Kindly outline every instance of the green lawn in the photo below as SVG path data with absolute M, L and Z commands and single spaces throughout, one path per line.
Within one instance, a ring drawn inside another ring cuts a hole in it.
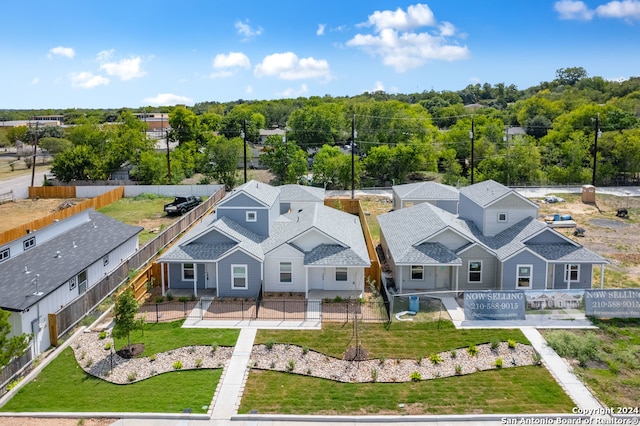
M 456 330 L 451 321 L 433 321 L 416 323 L 406 322 L 393 323 L 389 325 L 375 323 L 359 324 L 360 344 L 369 352 L 369 358 L 415 358 L 453 349 L 490 342 L 497 339 L 503 341 L 512 339 L 525 344 L 530 343 L 518 329 L 474 329 Z M 270 340 L 276 343 L 289 343 L 309 348 L 341 359 L 346 348 L 355 345 L 353 324 L 324 323 L 321 330 L 258 330 L 255 344 L 264 343 Z
M 341 383 L 317 378 L 270 371 L 252 371 L 249 376 L 239 411 L 244 414 L 256 409 L 260 413 L 305 414 L 336 414 L 351 415 L 374 414 L 444 414 L 531 413 L 570 413 L 574 404 L 544 367 L 529 366 L 523 367 L 484 371 L 468 375 L 428 380 L 416 383 Z M 403 409 L 398 404 L 405 404 Z
M 88 375 L 78 366 L 71 348 L 67 348 L 40 373 L 38 377 L 21 389 L 17 393 L 1 410 L 7 412 L 152 412 L 179 413 L 189 408 L 194 413 L 205 413 L 211 401 L 222 372 L 222 369 L 192 370 L 165 373 L 136 383 L 124 385 L 116 385 Z
M 142 356 L 147 356 L 186 346 L 197 346 L 201 345 L 208 346 L 214 344 L 221 346 L 235 346 L 239 333 L 239 329 L 217 329 L 195 328 L 180 328 L 185 320 L 181 320 L 168 323 L 158 323 L 146 324 L 143 331 L 137 330 L 131 333 L 131 343 L 144 343 L 145 349 Z M 127 338 L 123 339 L 116 339 L 115 344 L 117 350 L 127 345 Z

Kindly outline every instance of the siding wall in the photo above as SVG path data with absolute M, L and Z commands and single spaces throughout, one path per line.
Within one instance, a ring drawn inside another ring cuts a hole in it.
M 517 265 L 533 265 L 533 279 L 531 289 L 534 290 L 544 290 L 547 277 L 547 267 L 546 262 L 535 255 L 527 251 L 525 251 L 504 262 L 503 267 L 503 290 L 517 290 Z
M 169 274 L 169 285 L 168 289 L 174 288 L 177 289 L 194 289 L 194 282 L 189 280 L 190 281 L 182 281 L 182 264 L 173 263 L 169 263 Z M 196 263 L 196 267 L 197 269 L 196 273 L 197 287 L 199 289 L 205 288 L 205 265 L 202 263 Z
M 590 289 L 592 286 L 592 281 L 593 265 L 589 264 L 580 264 L 579 275 L 579 282 L 571 282 L 570 289 Z M 553 289 L 568 289 L 567 282 L 564 281 L 565 264 L 556 264 L 553 276 Z
M 245 228 L 259 235 L 268 235 L 269 229 L 269 210 L 263 207 L 234 208 L 218 207 L 216 212 L 217 216 L 217 219 L 224 217 L 231 219 Z M 246 211 L 255 211 L 257 220 L 254 222 L 247 222 L 246 217 Z
M 262 264 L 253 258 L 240 251 L 237 251 L 218 262 L 217 280 L 218 284 L 218 293 L 219 297 L 246 297 L 253 298 L 257 297 L 259 292 L 262 281 Z M 231 264 L 238 265 L 247 265 L 247 280 L 248 288 L 245 290 L 235 290 L 231 288 Z
M 265 258 L 264 265 L 264 291 L 273 292 L 305 292 L 306 274 L 304 264 L 304 254 L 294 248 L 285 245 L 280 247 L 272 252 Z M 292 282 L 288 283 L 280 283 L 280 262 L 292 262 Z
M 460 255 L 462 262 L 459 273 L 459 278 L 458 287 L 459 291 L 470 290 L 499 289 L 498 274 L 498 262 L 493 255 L 489 253 L 480 247 L 474 246 L 465 251 Z M 482 261 L 482 271 L 481 282 L 469 282 L 469 261 Z
M 537 218 L 537 208 L 515 194 L 511 194 L 485 209 L 484 224 L 484 235 L 489 236 L 493 236 L 526 218 L 532 217 Z M 507 213 L 507 222 L 498 222 L 498 213 Z

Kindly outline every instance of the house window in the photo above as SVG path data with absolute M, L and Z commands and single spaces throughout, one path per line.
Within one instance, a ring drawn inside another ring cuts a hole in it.
M 578 264 L 566 264 L 565 267 L 565 275 L 564 281 L 567 282 L 578 282 L 579 280 L 579 272 L 580 268 Z
M 107 255 L 106 254 L 103 258 L 103 266 L 108 266 L 109 262 L 109 256 Z
M 532 265 L 517 265 L 517 288 L 531 288 L 532 280 L 532 269 L 533 269 Z
M 246 222 L 256 222 L 257 220 L 257 215 L 256 211 L 247 211 L 246 214 Z
M 247 280 L 247 265 L 231 265 L 232 273 L 232 289 L 248 289 Z
M 506 212 L 501 212 L 503 213 L 498 213 L 497 220 L 498 222 L 503 223 L 507 222 L 508 218 L 508 216 Z
M 36 243 L 35 236 L 32 237 L 27 239 L 23 241 L 23 248 L 25 251 L 33 247 Z
M 482 282 L 482 261 L 469 261 L 468 277 L 468 281 L 470 282 L 474 282 L 478 283 Z
M 0 262 L 1 262 L 10 258 L 10 248 L 7 248 L 0 251 Z
M 335 273 L 335 280 L 338 281 L 347 281 L 347 268 L 345 267 L 337 267 Z
M 290 262 L 281 262 L 280 265 L 280 282 L 283 283 L 291 283 L 292 281 L 292 263 Z
M 184 263 L 186 264 L 182 264 L 182 280 L 185 281 L 193 281 L 195 278 L 195 268 L 193 263 Z
M 421 265 L 412 265 L 411 268 L 411 279 L 414 280 L 423 280 L 424 274 L 424 267 Z
M 68 282 L 70 291 L 75 289 L 77 286 L 78 280 L 77 282 L 77 277 L 72 277 Z

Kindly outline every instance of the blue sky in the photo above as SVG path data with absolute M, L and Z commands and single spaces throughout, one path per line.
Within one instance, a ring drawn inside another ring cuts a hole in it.
M 368 1 L 246 0 L 218 1 L 113 0 L 106 2 L 60 0 L 56 1 L 31 0 L 27 3 L 7 0 L 0 9 L 0 108 L 110 108 L 186 104 L 208 101 L 224 102 L 240 99 L 273 99 L 303 96 L 352 96 L 366 91 L 383 90 L 389 93 L 460 90 L 472 83 L 514 84 L 523 89 L 555 78 L 556 69 L 581 66 L 591 75 L 616 80 L 640 75 L 640 0 L 605 1 L 496 0 Z

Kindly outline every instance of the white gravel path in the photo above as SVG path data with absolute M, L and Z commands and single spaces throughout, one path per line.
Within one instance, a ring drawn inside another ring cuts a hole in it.
M 490 344 L 477 345 L 477 354 L 472 357 L 464 347 L 455 351 L 455 356 L 450 352 L 438 353 L 439 359 L 437 363 L 431 360 L 431 356 L 421 359 L 373 359 L 365 361 L 345 361 L 293 345 L 275 344 L 269 349 L 264 345 L 254 345 L 248 367 L 265 370 L 280 371 L 323 378 L 343 382 L 408 382 L 417 371 L 421 380 L 471 373 L 496 368 L 496 359 L 501 358 L 503 368 L 534 364 L 535 350 L 530 346 L 517 343 L 515 348 L 509 348 L 507 342 L 502 342 L 497 349 L 492 349 Z M 114 343 L 110 336 L 100 339 L 98 332 L 84 332 L 72 345 L 75 356 L 79 364 L 87 373 L 113 383 L 120 384 L 132 383 L 166 372 L 176 370 L 175 363 L 180 360 L 182 370 L 202 368 L 224 368 L 232 356 L 233 347 L 218 347 L 214 352 L 211 346 L 191 346 L 157 354 L 153 360 L 149 357 L 125 359 L 109 350 L 105 350 L 105 345 Z

